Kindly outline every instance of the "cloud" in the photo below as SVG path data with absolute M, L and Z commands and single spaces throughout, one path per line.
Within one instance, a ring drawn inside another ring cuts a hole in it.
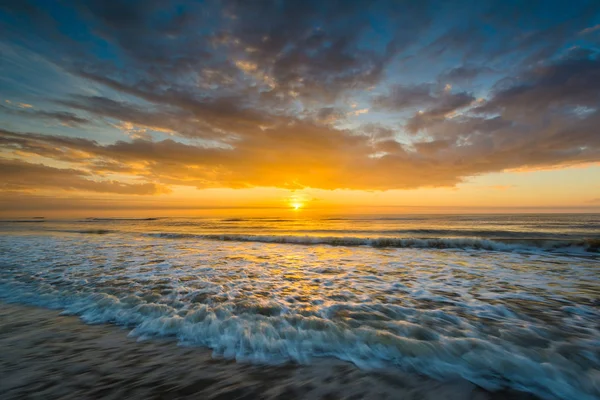
M 173 2 L 152 0 L 148 2 L 121 2 L 76 1 L 49 5 L 42 2 L 33 7 L 4 5 L 15 20 L 36 25 L 34 31 L 14 28 L 10 34 L 28 43 L 70 70 L 80 72 L 89 78 L 108 78 L 124 88 L 141 88 L 147 95 L 173 90 L 189 92 L 186 81 L 204 89 L 207 96 L 237 93 L 246 90 L 261 101 L 286 105 L 298 98 L 311 102 L 317 100 L 330 102 L 346 91 L 365 88 L 376 83 L 382 78 L 384 70 L 398 53 L 410 46 L 413 37 L 428 28 L 432 7 L 426 2 L 419 3 L 378 0 L 365 5 L 362 1 L 328 1 L 279 2 L 275 1 L 253 2 L 227 1 L 199 4 L 187 1 Z M 64 20 L 52 21 L 53 15 L 69 12 L 74 13 L 84 27 L 78 39 L 87 39 L 88 45 L 63 34 L 67 24 Z M 123 62 L 111 62 L 110 58 L 97 58 L 99 40 L 109 45 L 113 56 Z M 363 36 L 372 34 L 374 20 L 380 29 L 377 46 L 363 44 Z M 51 39 L 54 53 L 40 46 L 39 37 Z
M 405 85 L 399 84 L 392 87 L 388 94 L 379 96 L 374 99 L 374 104 L 379 107 L 384 109 L 399 110 L 407 108 L 411 108 L 427 106 L 435 102 L 436 98 L 434 93 L 435 85 L 428 83 L 423 83 L 416 85 Z
M 31 118 L 37 118 L 47 120 L 52 120 L 66 126 L 75 126 L 90 123 L 88 119 L 79 116 L 71 112 L 65 111 L 48 111 L 33 109 L 32 106 L 19 103 L 19 108 L 13 108 L 0 105 L 0 112 Z
M 88 179 L 90 174 L 80 170 L 55 168 L 40 164 L 36 164 L 15 160 L 0 160 L 0 178 L 2 182 L 1 186 L 6 190 L 14 191 L 32 189 L 49 189 L 72 190 L 93 192 L 135 195 L 145 195 L 156 194 L 160 192 L 159 187 L 152 183 L 125 183 L 113 180 L 103 181 Z
M 485 1 L 473 8 L 432 2 L 394 1 L 259 1 L 173 2 L 152 0 L 141 2 L 104 1 L 2 3 L 8 17 L 1 20 L 6 39 L 17 50 L 22 46 L 64 75 L 87 84 L 51 90 L 30 109 L 11 104 L 0 109 L 17 122 L 0 130 L 0 160 L 14 171 L 11 187 L 50 187 L 117 193 L 156 193 L 173 184 L 199 188 L 270 186 L 289 188 L 311 187 L 381 190 L 455 185 L 471 176 L 506 170 L 570 165 L 600 161 L 600 67 L 592 35 L 578 34 L 593 25 L 594 4 L 584 7 Z M 117 140 L 97 127 L 100 120 L 127 133 L 127 140 Z M 54 121 L 73 128 L 65 132 L 35 121 Z M 6 70 L 15 91 L 22 71 Z M 550 17 L 542 17 L 541 7 L 553 7 Z M 39 159 L 61 168 L 28 163 Z M 376 117 L 377 124 L 360 124 Z M 506 25 L 508 15 L 517 22 Z M 34 179 L 37 172 L 48 179 Z
M 576 58 L 568 57 L 559 61 L 541 66 L 526 72 L 520 79 L 507 87 L 499 86 L 493 98 L 478 108 L 478 112 L 491 113 L 505 112 L 513 116 L 533 113 L 537 115 L 544 114 L 558 114 L 562 111 L 566 112 L 573 111 L 578 107 L 589 107 L 595 110 L 600 104 L 600 59 L 596 57 L 590 58 L 587 53 L 582 56 L 578 54 Z
M 370 112 L 369 108 L 365 108 L 361 109 L 355 110 L 349 112 L 348 114 L 350 115 L 357 116 L 362 114 L 366 114 Z
M 462 108 L 470 105 L 475 99 L 473 95 L 463 92 L 453 94 L 445 91 L 430 102 L 431 106 L 424 111 L 421 110 L 412 116 L 408 121 L 405 128 L 411 133 L 416 133 L 437 122 L 442 121 L 453 116 L 453 113 Z
M 137 126 L 130 122 L 126 121 L 114 125 L 114 127 L 121 130 L 128 135 L 131 139 L 141 139 L 152 140 L 152 136 L 148 133 L 146 128 Z
M 243 187 L 258 186 L 372 189 L 391 189 L 430 186 L 451 186 L 469 176 L 511 168 L 562 164 L 567 165 L 598 160 L 600 145 L 594 135 L 594 127 L 600 119 L 597 113 L 576 117 L 576 121 L 558 121 L 552 129 L 531 130 L 536 126 L 521 127 L 500 117 L 491 118 L 472 116 L 446 117 L 447 111 L 468 102 L 471 97 L 463 95 L 453 95 L 428 111 L 427 140 L 419 139 L 405 145 L 396 141 L 394 131 L 380 127 L 367 126 L 351 130 L 343 130 L 306 121 L 287 120 L 264 129 L 241 131 L 239 138 L 228 147 L 185 144 L 172 139 L 157 141 L 138 139 L 129 142 L 123 141 L 103 145 L 91 140 L 62 136 L 2 131 L 0 135 L 0 147 L 14 151 L 29 152 L 97 170 L 126 170 L 130 165 L 137 177 L 154 180 L 164 185 L 176 184 L 199 187 Z M 527 136 L 517 134 L 519 129 L 529 129 Z M 535 141 L 537 137 L 547 137 L 543 145 Z
M 374 102 L 375 106 L 380 109 L 399 112 L 412 111 L 414 115 L 406 121 L 406 130 L 411 133 L 416 133 L 433 122 L 442 120 L 456 111 L 471 104 L 475 99 L 472 94 L 465 92 L 451 93 L 451 85 L 442 85 L 427 83 L 416 85 L 394 85 L 387 94 L 375 97 Z
M 461 83 L 468 83 L 481 76 L 493 73 L 493 71 L 491 68 L 484 66 L 480 66 L 462 65 L 445 71 L 437 77 L 440 82 Z
M 580 31 L 580 34 L 584 35 L 592 33 L 597 31 L 600 30 L 600 24 L 596 24 L 596 25 L 586 28 Z

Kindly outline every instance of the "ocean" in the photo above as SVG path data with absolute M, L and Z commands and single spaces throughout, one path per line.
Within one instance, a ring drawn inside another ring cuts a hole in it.
M 600 214 L 477 215 L 405 215 L 304 218 L 298 213 L 289 218 L 162 218 L 118 219 L 96 218 L 62 220 L 38 219 L 0 220 L 0 300 L 63 310 L 65 314 L 79 315 L 86 324 L 111 323 L 127 327 L 137 338 L 175 337 L 181 345 L 210 347 L 215 356 L 262 364 L 296 363 L 309 364 L 316 357 L 333 357 L 351 362 L 364 369 L 398 369 L 442 380 L 464 378 L 490 391 L 508 388 L 528 392 L 545 399 L 600 399 Z

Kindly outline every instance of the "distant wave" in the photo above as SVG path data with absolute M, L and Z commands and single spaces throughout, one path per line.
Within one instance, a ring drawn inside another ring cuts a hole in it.
M 150 218 L 86 218 L 85 220 L 86 222 L 107 221 L 153 221 L 161 219 L 159 218 L 154 217 Z
M 257 222 L 272 222 L 276 223 L 289 222 L 294 222 L 297 220 L 291 219 L 274 218 L 260 217 L 257 217 L 253 218 L 228 218 L 222 219 L 219 221 L 224 222 L 252 222 L 256 221 Z
M 414 216 L 392 217 L 386 217 L 384 216 L 380 217 L 366 216 L 362 217 L 359 216 L 355 217 L 323 217 L 318 220 L 325 221 L 415 221 L 430 220 L 435 218 L 431 216 Z
M 40 218 L 35 218 L 37 219 L 27 220 L 0 220 L 0 223 L 41 223 L 46 222 L 45 220 Z
M 210 240 L 272 243 L 310 245 L 355 246 L 369 246 L 377 248 L 422 248 L 445 249 L 469 249 L 499 251 L 538 251 L 575 252 L 579 253 L 586 252 L 598 253 L 600 249 L 600 239 L 574 240 L 539 240 L 531 239 L 509 240 L 493 240 L 474 238 L 397 238 L 381 237 L 377 238 L 316 236 L 272 235 L 213 234 L 157 233 L 151 233 L 146 236 L 171 239 L 187 239 L 194 238 Z
M 562 233 L 538 231 L 528 231 L 479 229 L 475 230 L 469 229 L 423 229 L 380 229 L 376 230 L 362 229 L 354 229 L 350 230 L 344 229 L 315 229 L 297 230 L 297 232 L 316 233 L 327 233 L 334 234 L 339 233 L 372 234 L 394 234 L 404 236 L 434 235 L 432 237 L 468 237 L 505 240 L 512 239 L 553 240 L 578 239 L 589 236 L 590 232 L 582 232 Z M 594 238 L 600 239 L 600 236 L 595 231 L 590 235 Z
M 100 229 L 95 229 L 91 230 L 86 230 L 74 231 L 75 233 L 88 234 L 107 234 L 112 233 L 114 232 L 110 230 Z
M 51 231 L 68 233 L 85 234 L 100 235 L 119 232 L 119 231 L 103 229 L 91 229 L 77 230 L 59 229 L 51 230 Z

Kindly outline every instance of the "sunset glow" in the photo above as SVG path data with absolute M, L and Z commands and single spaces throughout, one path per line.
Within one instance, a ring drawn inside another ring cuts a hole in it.
M 0 328 L 0 391 L 2 399 L 44 398 L 211 399 L 477 399 L 600 400 L 600 52 L 600 1 L 426 0 L 0 0 Z
M 545 7 L 505 9 L 484 2 L 477 7 L 417 6 L 408 13 L 386 1 L 346 7 L 315 3 L 301 7 L 290 2 L 264 10 L 256 2 L 214 2 L 142 7 L 101 2 L 80 3 L 40 2 L 36 8 L 5 7 L 1 17 L 7 34 L 0 40 L 2 84 L 0 111 L 0 215 L 207 215 L 246 208 L 252 214 L 272 215 L 282 208 L 309 208 L 311 213 L 502 212 L 589 212 L 600 209 L 600 144 L 597 133 L 600 59 L 598 53 L 595 14 L 563 9 L 544 18 Z M 507 25 L 501 22 L 503 15 L 521 15 L 524 24 Z M 38 22 L 38 13 L 54 23 Z M 482 21 L 465 27 L 464 20 Z

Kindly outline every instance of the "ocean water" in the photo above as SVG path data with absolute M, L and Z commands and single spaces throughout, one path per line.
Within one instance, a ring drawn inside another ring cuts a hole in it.
M 176 337 L 182 345 L 207 346 L 218 356 L 259 363 L 310 362 L 314 357 L 327 356 L 351 361 L 362 368 L 396 368 L 440 379 L 465 378 L 489 390 L 508 388 L 529 392 L 546 399 L 600 399 L 600 215 L 532 215 L 412 216 L 303 218 L 300 214 L 290 218 L 185 218 L 48 220 L 42 219 L 0 220 L 0 300 L 55 308 L 80 316 L 86 323 L 114 323 L 130 328 L 131 334 L 145 340 L 158 336 Z

